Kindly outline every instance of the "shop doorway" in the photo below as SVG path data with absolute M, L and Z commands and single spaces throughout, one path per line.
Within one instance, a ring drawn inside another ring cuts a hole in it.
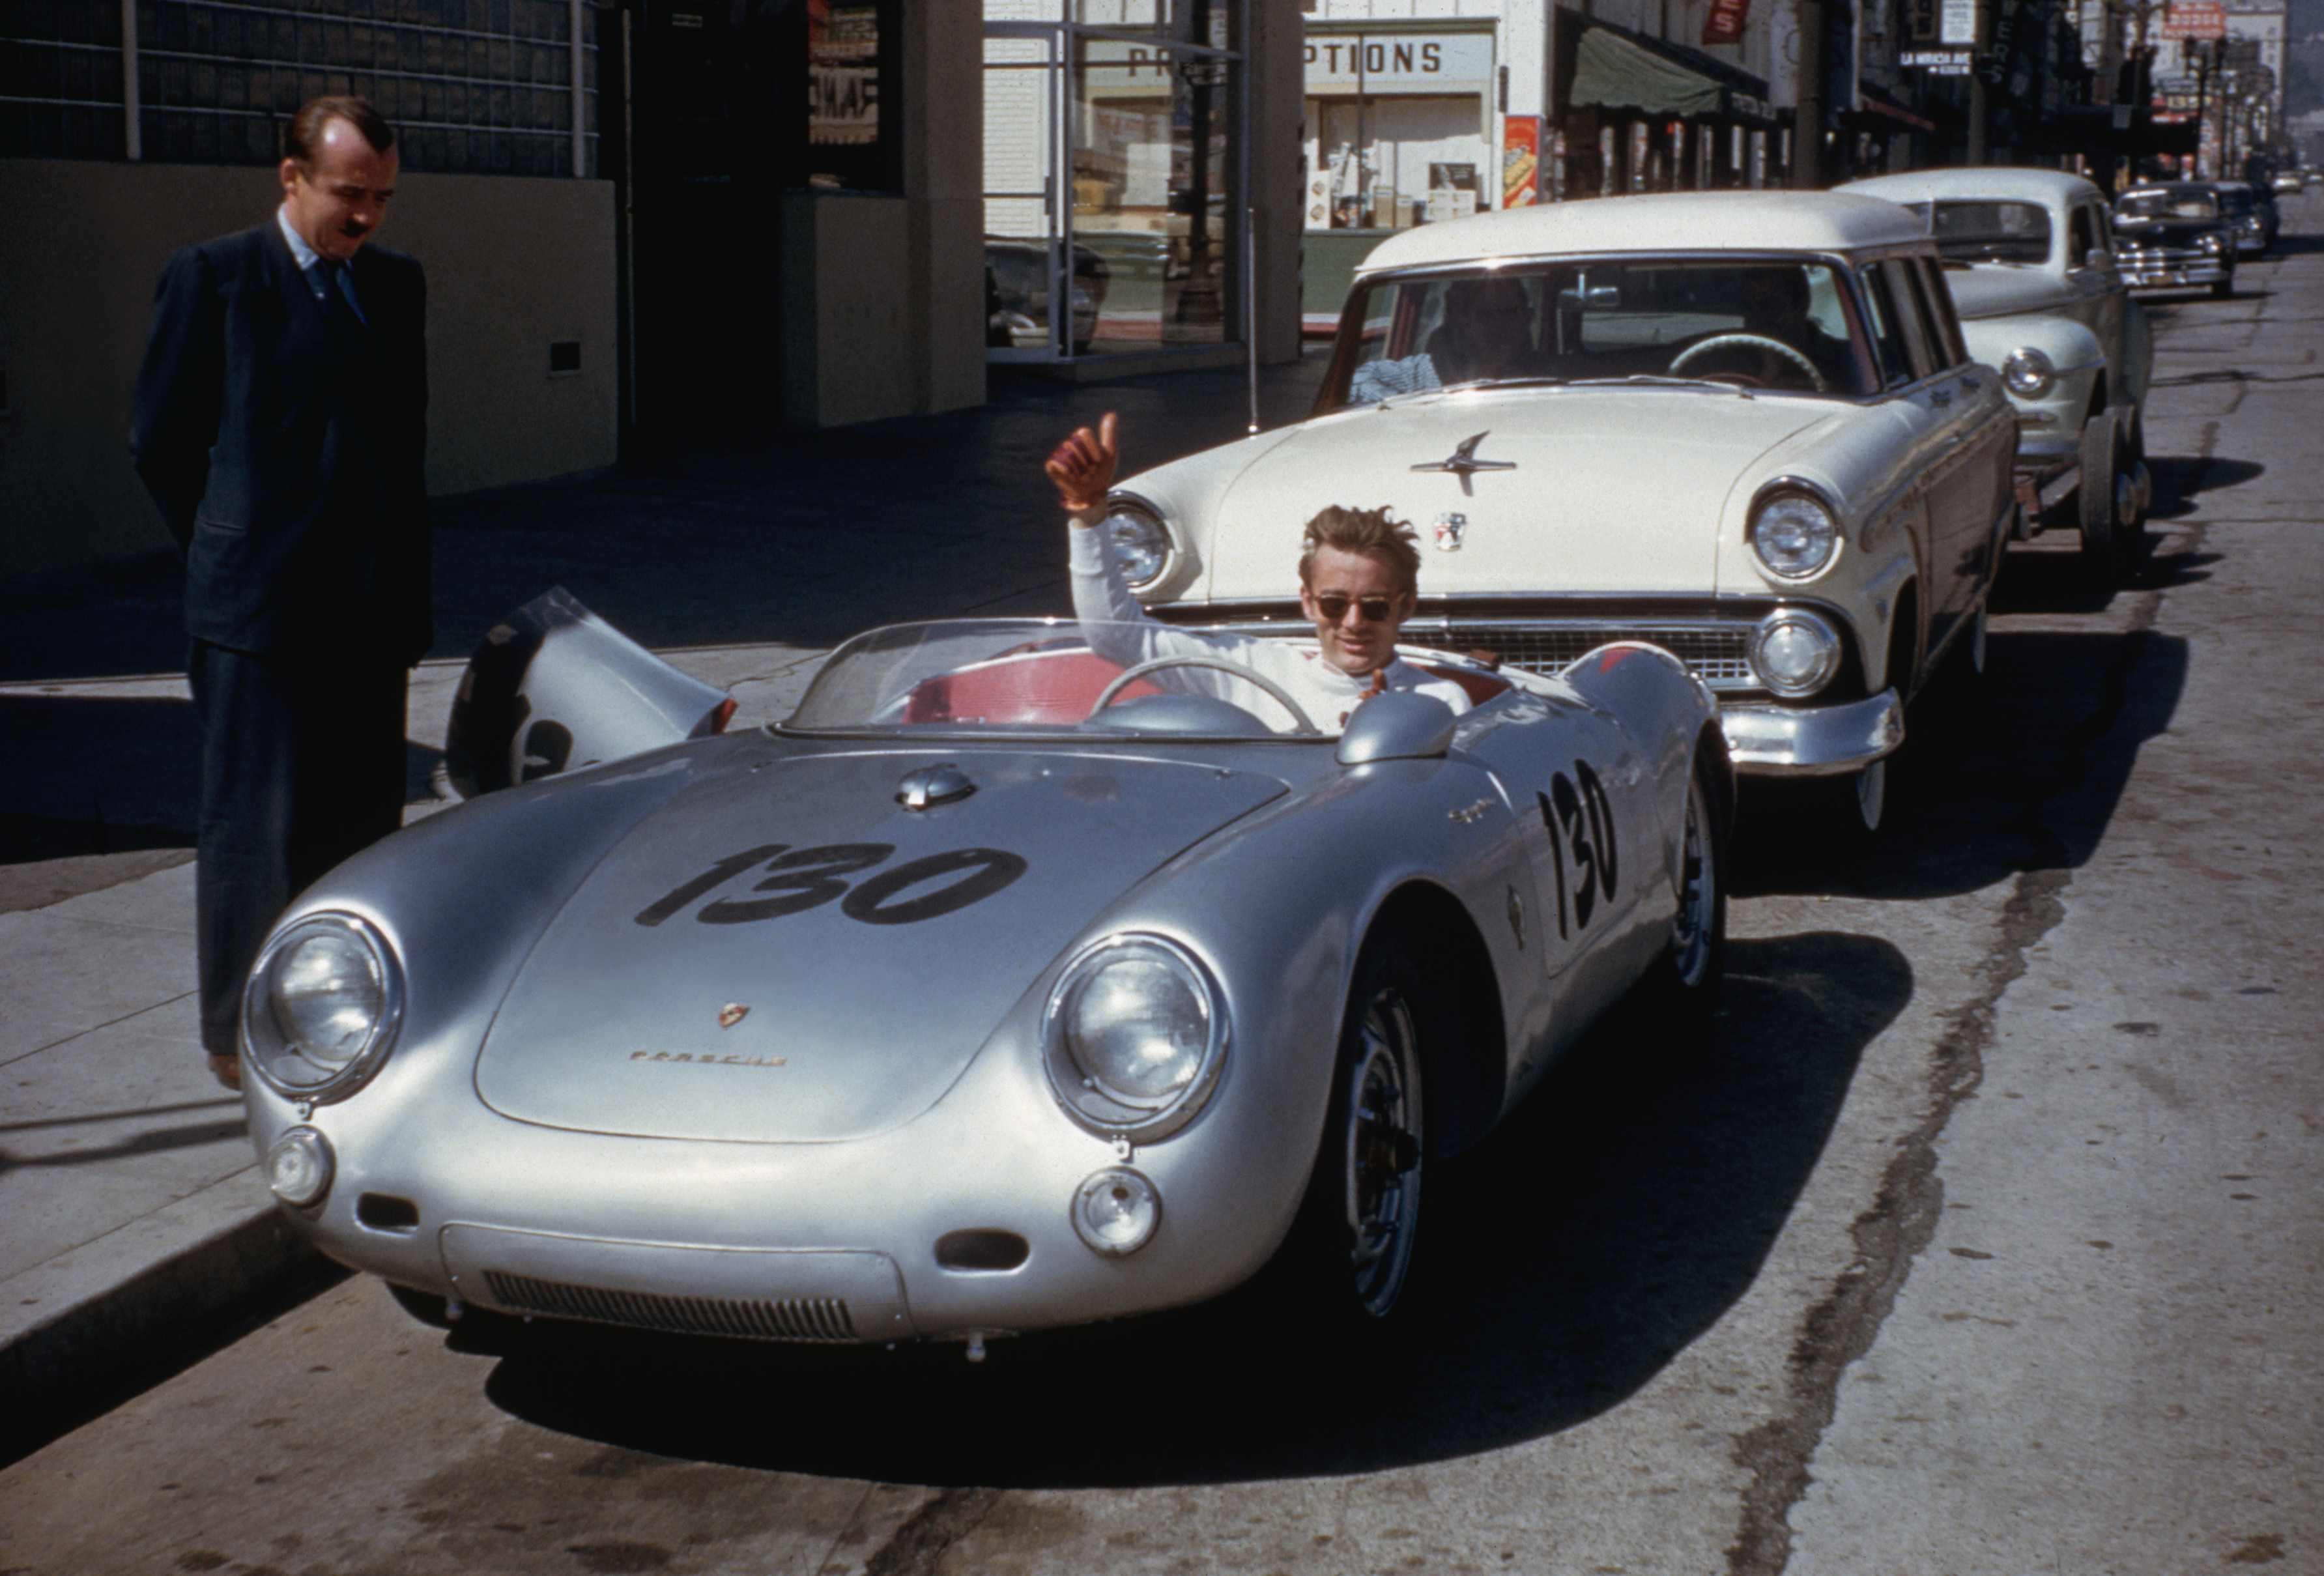
M 996 363 L 1044 363 L 1219 346 L 1240 340 L 1244 249 L 1244 87 L 1239 47 L 1246 0 L 1154 0 L 1147 5 L 1110 2 L 1104 26 L 1085 21 L 1089 0 L 1056 0 L 1050 20 L 987 21 L 984 47 L 984 250 L 988 360 Z

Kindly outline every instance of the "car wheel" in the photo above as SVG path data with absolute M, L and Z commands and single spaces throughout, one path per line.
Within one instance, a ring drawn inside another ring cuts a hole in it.
M 1425 1043 L 1436 1018 L 1423 975 L 1396 938 L 1386 935 L 1369 942 L 1360 961 L 1342 1028 L 1327 1116 L 1308 1188 L 1285 1254 L 1296 1319 L 1331 1342 L 1373 1343 L 1391 1339 L 1408 1323 L 1425 1212 Z
M 2109 590 L 2121 582 L 2124 555 L 2116 479 L 2121 469 L 2119 428 L 2110 411 L 2092 415 L 2083 428 L 2080 447 L 2080 480 L 2077 489 L 2082 563 L 2094 582 Z
M 1666 1027 L 1678 1037 L 1695 1038 L 1709 1030 L 1724 972 L 1727 908 L 1728 817 L 1715 774 L 1719 770 L 1707 753 L 1699 757 L 1690 782 L 1682 839 L 1676 908 L 1671 939 L 1647 982 L 1648 1000 Z

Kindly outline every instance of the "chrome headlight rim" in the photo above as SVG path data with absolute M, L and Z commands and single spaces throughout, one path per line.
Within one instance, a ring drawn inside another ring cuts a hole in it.
M 2040 347 L 2028 346 L 2013 349 L 2001 368 L 2005 382 L 2012 393 L 2025 399 L 2038 399 L 2047 394 L 2057 382 L 2057 371 L 2053 361 Z
M 1753 631 L 1748 655 L 1755 677 L 1769 693 L 1782 699 L 1803 699 L 1822 691 L 1838 674 L 1844 650 L 1840 634 L 1830 619 L 1810 608 L 1781 607 L 1762 618 Z M 1821 653 L 1815 668 L 1804 676 L 1784 680 L 1774 677 L 1765 650 L 1775 638 L 1795 631 L 1808 632 Z
M 269 939 L 254 966 L 244 991 L 241 1028 L 243 1060 L 269 1088 L 286 1098 L 309 1104 L 331 1103 L 352 1095 L 372 1078 L 397 1039 L 405 1002 L 404 979 L 395 952 L 374 924 L 358 914 L 328 910 L 303 916 Z M 379 991 L 379 1009 L 360 1046 L 335 1066 L 311 1056 L 286 1030 L 274 1009 L 273 994 L 279 966 L 307 941 L 324 935 L 354 940 L 366 954 Z M 294 1065 L 313 1071 L 311 1078 L 292 1075 Z
M 1081 949 L 1059 973 L 1049 993 L 1042 1021 L 1044 1063 L 1053 1095 L 1067 1114 L 1081 1126 L 1102 1137 L 1149 1143 L 1176 1134 L 1202 1111 L 1220 1079 L 1231 1036 L 1224 995 L 1210 970 L 1192 950 L 1172 937 L 1150 932 L 1134 931 L 1111 934 Z M 1109 1084 L 1079 1060 L 1072 1048 L 1067 1021 L 1084 983 L 1109 967 L 1139 956 L 1159 959 L 1178 976 L 1200 1005 L 1204 1021 L 1204 1047 L 1194 1073 L 1166 1096 L 1143 1096 Z
M 1168 582 L 1178 565 L 1180 557 L 1176 542 L 1158 505 L 1134 493 L 1116 491 L 1108 494 L 1103 529 L 1130 589 L 1134 593 L 1150 592 Z
M 1752 503 L 1746 534 L 1755 559 L 1765 573 L 1784 582 L 1805 581 L 1824 573 L 1838 556 L 1841 534 L 1839 522 L 1841 512 L 1821 489 L 1800 478 L 1784 476 L 1763 485 Z M 1820 539 L 1809 555 L 1785 558 L 1774 556 L 1765 530 L 1770 513 L 1780 505 L 1803 503 L 1821 516 Z

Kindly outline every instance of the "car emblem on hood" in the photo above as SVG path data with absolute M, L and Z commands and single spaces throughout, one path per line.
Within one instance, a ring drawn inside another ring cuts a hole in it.
M 717 1015 L 717 1020 L 721 1029 L 733 1028 L 749 1014 L 751 1009 L 748 1005 L 737 1002 L 730 1002 L 724 1005 Z
M 1457 552 L 1462 548 L 1468 522 L 1466 515 L 1457 512 L 1444 512 L 1438 515 L 1434 523 L 1434 541 L 1437 551 Z
M 1475 472 L 1508 470 L 1518 468 L 1514 462 L 1501 462 L 1475 459 L 1475 450 L 1481 440 L 1489 434 L 1486 431 L 1478 433 L 1459 444 L 1452 456 L 1442 461 L 1415 465 L 1409 468 L 1415 472 L 1440 472 L 1456 475 L 1459 478 L 1465 496 L 1474 494 L 1471 478 Z

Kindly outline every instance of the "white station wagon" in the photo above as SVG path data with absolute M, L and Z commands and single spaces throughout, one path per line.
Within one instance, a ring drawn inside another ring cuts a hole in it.
M 1933 232 L 1971 355 L 2000 369 L 2019 419 L 2018 492 L 2028 533 L 2053 527 L 2079 529 L 2089 572 L 2104 585 L 2117 584 L 2135 557 L 2153 488 L 2144 459 L 2142 410 L 2152 366 L 2151 328 L 2144 307 L 2131 299 L 2116 263 L 2106 196 L 2080 176 L 2043 170 L 1973 167 L 1915 171 L 1852 182 L 1844 189 L 1904 204 Z M 2078 502 L 2070 512 L 2061 506 L 2070 493 Z
M 1879 824 L 1888 756 L 1904 740 L 1904 705 L 1956 643 L 1982 666 L 1986 600 L 2012 520 L 2016 423 L 1996 371 L 1970 360 L 1925 225 L 1892 203 L 1850 195 L 1733 192 L 1633 197 L 1517 209 L 1419 227 L 1380 244 L 1357 272 L 1315 414 L 1308 420 L 1129 477 L 1112 494 L 1114 537 L 1132 584 L 1157 618 L 1267 633 L 1304 634 L 1294 572 L 1304 523 L 1324 506 L 1388 507 L 1415 524 L 1426 546 L 1408 642 L 1471 651 L 1545 674 L 1610 641 L 1649 641 L 1678 655 L 1716 693 L 1734 766 L 1744 774 L 1830 779 L 1868 827 Z

